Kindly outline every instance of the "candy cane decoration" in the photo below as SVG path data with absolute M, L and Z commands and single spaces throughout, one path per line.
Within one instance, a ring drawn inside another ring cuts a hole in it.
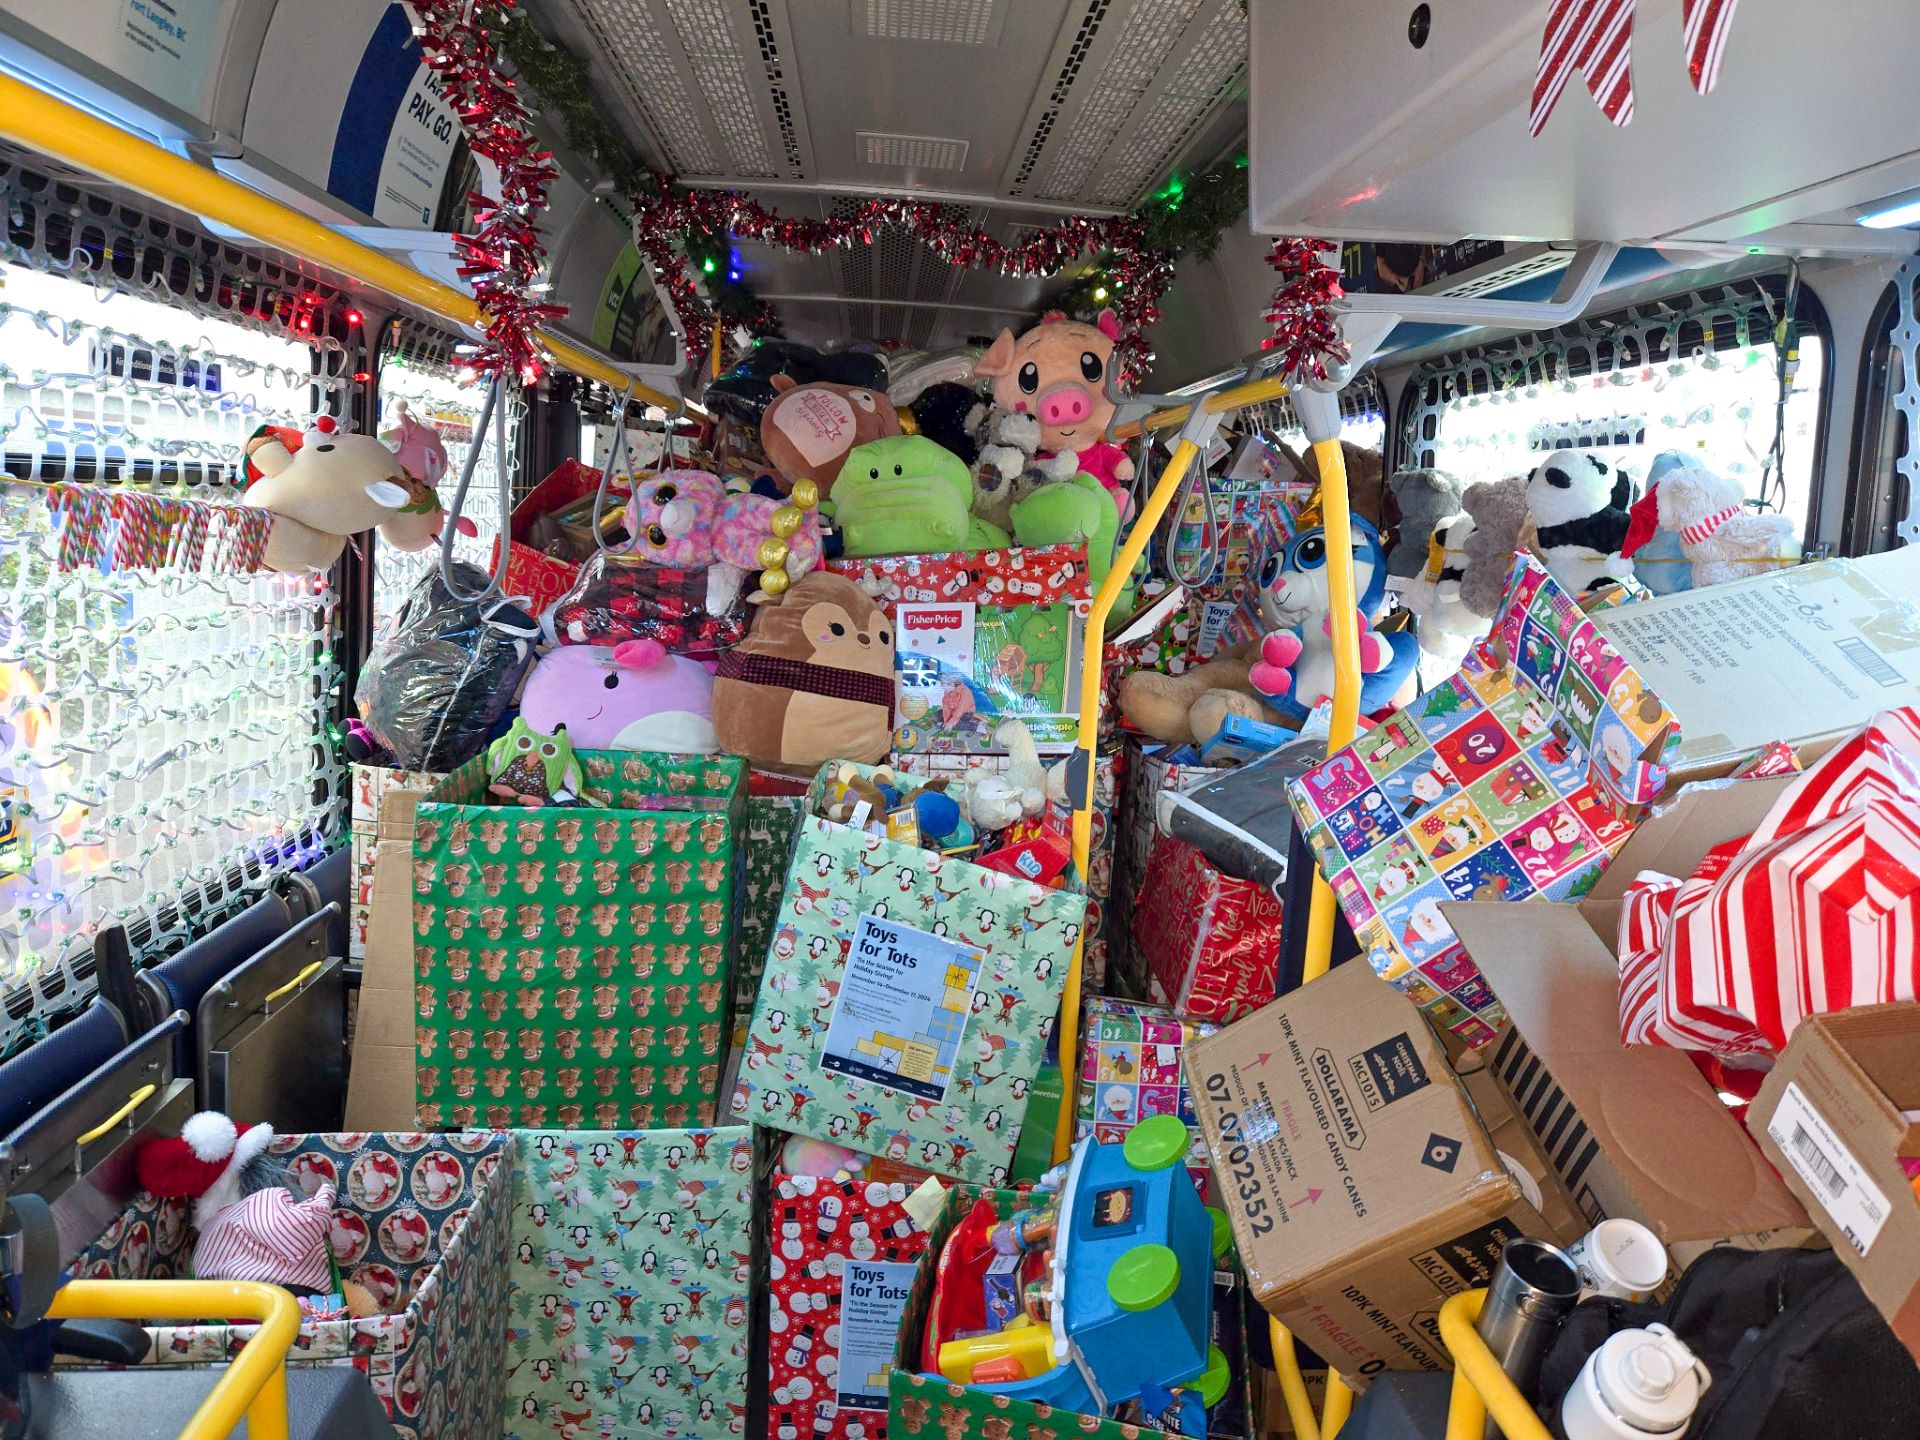
M 1739 0 L 1683 0 L 1684 36 L 1687 66 L 1695 91 L 1703 95 L 1712 91 L 1717 83 L 1727 37 Z
M 1530 133 L 1540 135 L 1574 70 L 1583 74 L 1589 91 L 1613 124 L 1621 127 L 1632 121 L 1634 106 L 1631 66 L 1631 41 L 1636 0 L 1554 0 L 1543 39 L 1529 119 Z

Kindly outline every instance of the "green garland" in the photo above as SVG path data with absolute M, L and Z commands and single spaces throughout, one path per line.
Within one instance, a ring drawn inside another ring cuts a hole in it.
M 594 163 L 625 194 L 651 194 L 656 187 L 652 174 L 634 155 L 595 99 L 588 63 L 544 38 L 522 13 L 504 28 L 498 44 L 546 110 L 557 118 L 567 143 Z M 1226 232 L 1248 208 L 1247 157 L 1243 153 L 1190 176 L 1175 176 L 1134 213 L 1146 226 L 1151 247 L 1211 259 Z M 730 258 L 724 245 L 717 248 L 713 237 L 689 232 L 677 237 L 719 315 L 730 323 L 763 324 L 767 311 L 745 282 L 730 280 Z M 1047 307 L 1092 316 L 1105 302 L 1094 297 L 1107 281 L 1105 257 Z

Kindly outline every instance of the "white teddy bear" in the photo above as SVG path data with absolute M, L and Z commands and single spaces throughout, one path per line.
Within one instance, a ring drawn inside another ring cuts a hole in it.
M 1691 564 L 1691 584 L 1697 588 L 1765 572 L 1800 559 L 1801 542 L 1793 522 L 1784 515 L 1747 511 L 1743 487 L 1678 451 L 1660 455 L 1649 470 L 1648 495 L 1634 507 L 1634 522 L 1628 545 L 1630 553 L 1659 531 L 1677 531 L 1680 552 Z

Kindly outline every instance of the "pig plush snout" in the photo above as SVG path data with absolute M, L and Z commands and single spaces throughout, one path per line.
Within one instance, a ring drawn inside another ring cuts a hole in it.
M 1038 413 L 1043 423 L 1049 427 L 1068 426 L 1083 422 L 1092 414 L 1093 397 L 1082 385 L 1068 383 L 1052 387 L 1042 394 L 1039 400 Z

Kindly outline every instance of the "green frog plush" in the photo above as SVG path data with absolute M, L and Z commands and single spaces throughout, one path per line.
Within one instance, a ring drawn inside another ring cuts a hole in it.
M 1081 471 L 1065 481 L 1043 485 L 1012 506 L 1011 519 L 1016 543 L 1024 548 L 1083 543 L 1087 546 L 1089 578 L 1096 591 L 1106 578 L 1118 548 L 1120 516 L 1112 494 L 1093 476 Z M 1130 576 L 1111 613 L 1123 616 L 1132 604 L 1133 583 Z
M 564 724 L 558 724 L 550 735 L 536 730 L 518 715 L 507 733 L 490 743 L 485 757 L 489 774 L 488 795 L 528 807 L 577 805 L 583 800 L 583 776 Z
M 1004 548 L 1012 542 L 1004 530 L 971 514 L 974 489 L 971 473 L 957 455 L 925 437 L 902 435 L 871 441 L 849 451 L 824 507 L 842 539 L 843 555 L 854 558 L 901 554 L 926 554 Z

